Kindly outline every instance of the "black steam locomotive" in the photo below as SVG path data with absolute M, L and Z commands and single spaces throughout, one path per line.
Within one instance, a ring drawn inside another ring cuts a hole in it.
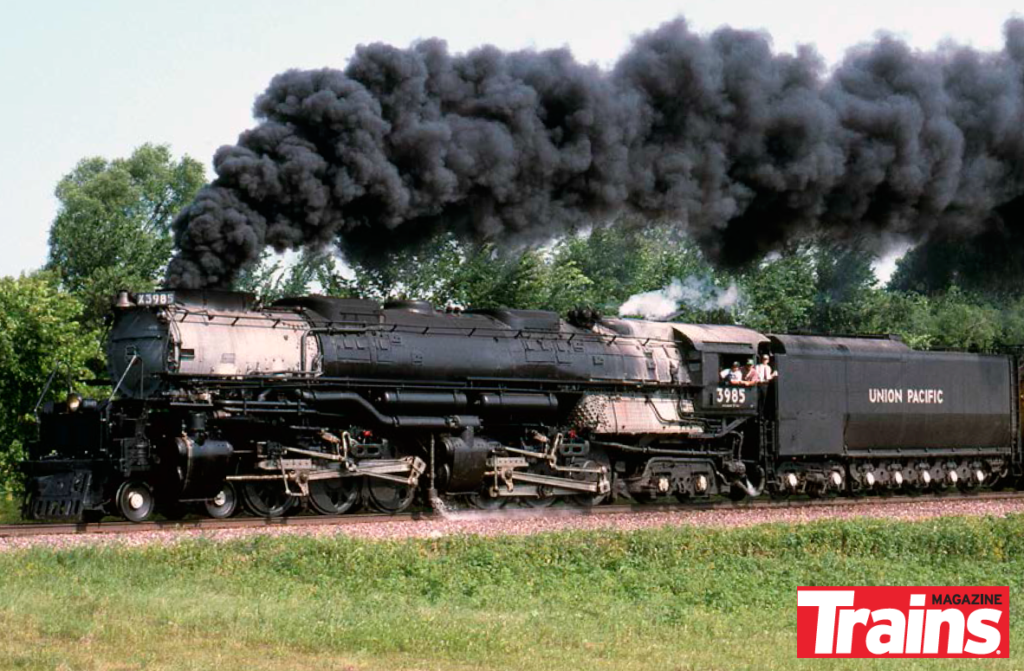
M 139 522 L 158 512 L 174 517 L 193 501 L 214 517 L 232 516 L 242 503 L 253 515 L 278 517 L 302 505 L 322 514 L 342 514 L 364 504 L 383 512 L 400 512 L 416 502 L 459 499 L 484 509 L 511 502 L 540 507 L 562 499 L 589 506 L 620 496 L 639 501 L 798 494 L 823 495 L 994 486 L 1015 482 L 1022 470 L 1017 366 L 1010 356 L 916 352 L 894 339 L 766 335 L 744 328 L 601 318 L 581 312 L 566 322 L 553 312 L 503 309 L 440 313 L 428 304 L 300 296 L 259 308 L 247 294 L 210 291 L 167 291 L 118 297 L 108 347 L 112 397 L 43 404 L 38 439 L 28 447 L 25 517 L 89 519 L 112 513 Z M 768 353 L 779 375 L 768 384 L 733 387 L 719 375 L 731 363 Z

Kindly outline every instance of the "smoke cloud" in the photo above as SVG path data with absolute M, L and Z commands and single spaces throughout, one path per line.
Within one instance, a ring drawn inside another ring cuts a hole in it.
M 951 45 L 924 54 L 889 36 L 850 51 L 830 74 L 811 47 L 790 54 L 774 53 L 768 34 L 724 28 L 705 36 L 693 33 L 681 18 L 640 36 L 610 71 L 576 62 L 567 50 L 503 52 L 491 46 L 453 55 L 440 40 L 425 40 L 405 50 L 377 43 L 359 48 L 344 69 L 292 70 L 277 76 L 254 104 L 258 125 L 215 154 L 216 178 L 174 222 L 177 252 L 168 269 L 168 286 L 225 286 L 268 245 L 278 250 L 337 244 L 350 259 L 373 260 L 447 230 L 461 238 L 522 244 L 548 239 L 574 227 L 605 223 L 625 211 L 676 221 L 696 238 L 711 261 L 727 267 L 743 264 L 797 236 L 813 232 L 837 239 L 896 236 L 908 239 L 1015 235 L 1021 220 L 1004 218 L 1005 205 L 1024 195 L 1024 21 L 1006 22 L 1004 49 L 991 53 Z
M 648 319 L 658 320 L 667 318 L 678 312 L 680 304 L 696 310 L 707 311 L 718 309 L 728 309 L 734 307 L 740 299 L 740 293 L 735 284 L 730 284 L 728 288 L 723 289 L 704 279 L 694 276 L 690 276 L 683 280 L 675 279 L 669 286 L 659 290 L 639 293 L 629 297 L 619 308 L 619 316 L 638 316 Z

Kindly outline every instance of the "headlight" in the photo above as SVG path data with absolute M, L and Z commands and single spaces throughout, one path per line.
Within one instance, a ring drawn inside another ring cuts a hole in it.
M 79 409 L 82 404 L 82 398 L 79 394 L 75 393 L 70 393 L 67 397 L 66 402 L 66 406 L 69 413 L 75 412 Z

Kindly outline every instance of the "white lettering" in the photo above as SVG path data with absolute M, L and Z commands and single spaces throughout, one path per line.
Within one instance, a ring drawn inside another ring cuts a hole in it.
M 994 609 L 977 609 L 967 619 L 967 629 L 971 636 L 983 639 L 984 643 L 969 639 L 964 648 L 965 652 L 975 655 L 985 655 L 990 654 L 998 648 L 1001 642 L 1001 637 L 999 631 L 993 627 L 982 623 L 987 622 L 999 623 L 1002 611 Z
M 906 628 L 906 620 L 901 610 L 895 609 L 879 609 L 871 613 L 872 621 L 877 622 L 885 619 L 889 624 L 873 626 L 867 633 L 866 646 L 871 653 L 876 655 L 889 654 L 902 654 L 904 647 L 904 640 Z M 883 636 L 888 636 L 887 641 L 882 641 Z
M 836 616 L 836 609 L 842 607 L 849 607 L 853 605 L 855 592 L 851 590 L 823 590 L 819 591 L 798 591 L 798 606 L 818 607 L 818 614 L 815 645 L 815 654 L 832 654 Z
M 866 625 L 870 615 L 870 610 L 866 608 L 853 610 L 851 609 L 843 609 L 839 611 L 839 617 L 838 632 L 836 646 L 836 654 L 850 654 L 852 650 L 853 628 L 855 624 L 859 624 Z
M 818 607 L 814 650 L 817 655 L 850 655 L 854 646 L 854 629 L 859 625 L 874 624 L 863 633 L 865 646 L 872 655 L 938 655 L 943 624 L 948 626 L 947 655 L 967 654 L 981 656 L 990 655 L 998 650 L 1002 642 L 1000 631 L 992 625 L 998 624 L 1003 614 L 1001 610 L 984 608 L 973 611 L 965 621 L 964 612 L 956 608 L 924 610 L 926 594 L 914 594 L 910 596 L 910 608 L 905 612 L 895 607 L 871 611 L 867 608 L 854 609 L 855 594 L 853 590 L 798 591 L 798 607 Z
M 906 643 L 906 654 L 920 654 L 921 650 L 923 630 L 924 610 L 920 609 L 910 609 L 907 626 Z M 921 604 L 917 604 L 912 601 L 911 605 L 923 605 L 923 599 Z
M 873 404 L 886 404 L 903 403 L 905 397 L 907 403 L 918 404 L 944 404 L 944 391 L 940 389 L 906 389 L 870 388 L 868 392 L 869 402 Z
M 937 654 L 938 650 L 941 627 L 944 623 L 949 625 L 947 653 L 962 654 L 963 646 L 965 622 L 963 613 L 959 610 L 950 608 L 945 610 L 933 609 L 928 609 L 926 619 L 923 650 L 924 654 Z

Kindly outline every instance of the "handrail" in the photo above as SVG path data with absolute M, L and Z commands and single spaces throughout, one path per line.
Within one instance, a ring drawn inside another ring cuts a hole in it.
M 48 378 L 33 410 L 33 414 L 36 414 L 50 388 L 58 370 L 63 363 L 62 361 L 57 361 Z
M 132 355 L 132 357 L 113 390 L 110 396 L 107 400 L 108 404 L 113 399 L 119 390 L 128 373 L 139 357 L 137 353 Z

